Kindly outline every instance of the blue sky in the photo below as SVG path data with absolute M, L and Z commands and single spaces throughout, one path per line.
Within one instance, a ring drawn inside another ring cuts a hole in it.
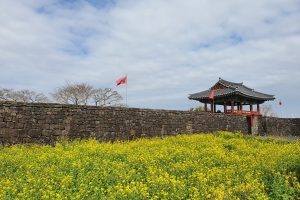
M 185 110 L 202 104 L 187 99 L 188 94 L 199 92 L 207 89 L 215 84 L 219 77 L 232 82 L 241 82 L 257 91 L 275 95 L 277 100 L 265 103 L 272 106 L 279 115 L 280 109 L 278 103 L 281 98 L 283 104 L 281 108 L 282 117 L 300 117 L 300 96 L 299 92 L 300 78 L 300 2 L 296 0 L 280 0 L 250 1 L 230 0 L 226 1 L 214 0 L 191 0 L 187 1 L 175 0 L 146 0 L 142 1 L 124 0 L 70 0 L 66 1 L 50 0 L 0 0 L 0 88 L 27 89 L 48 95 L 55 88 L 65 84 L 66 79 L 72 82 L 86 82 L 97 88 L 109 87 L 115 89 L 125 98 L 127 88 L 123 85 L 116 87 L 114 81 L 128 73 L 128 103 L 130 107 L 145 108 Z

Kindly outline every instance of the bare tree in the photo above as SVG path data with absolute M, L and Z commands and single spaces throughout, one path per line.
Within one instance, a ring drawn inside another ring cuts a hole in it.
M 83 105 L 87 105 L 91 99 L 94 103 L 95 101 L 96 106 L 117 106 L 126 107 L 127 105 L 122 104 L 121 101 L 123 99 L 121 95 L 116 91 L 110 88 L 100 89 L 95 89 L 90 85 L 86 83 L 71 83 L 67 80 L 64 86 L 59 87 L 54 90 L 54 93 L 51 93 L 52 98 L 56 101 L 60 103 L 67 104 Z
M 82 84 L 78 84 L 76 85 L 78 89 L 78 91 L 81 91 L 81 96 L 80 94 L 82 101 L 82 103 L 85 105 L 87 105 L 88 101 L 92 96 L 95 92 L 95 88 L 94 90 L 93 87 L 85 83 L 80 83 Z
M 122 97 L 118 92 L 113 90 L 114 89 L 109 88 L 105 88 L 103 89 L 99 89 L 95 91 L 92 97 L 97 106 L 108 106 L 106 105 L 113 106 L 117 106 L 126 107 L 128 106 L 119 102 L 123 99 Z
M 68 81 L 66 81 L 66 85 L 56 88 L 54 92 L 50 94 L 54 100 L 60 103 L 67 104 L 72 103 L 70 104 L 81 105 L 86 105 L 88 104 L 88 100 L 91 98 L 95 91 L 92 86 L 87 84 L 88 83 L 71 83 Z
M 204 112 L 205 110 L 206 109 L 202 106 L 198 106 L 198 107 L 188 109 L 190 110 L 188 111 L 200 112 Z M 211 110 L 207 108 L 207 111 L 209 111 Z
M 42 93 L 40 93 L 38 94 L 32 91 L 26 90 L 22 90 L 18 92 L 20 93 L 19 95 L 20 99 L 21 99 L 25 102 L 30 102 L 35 103 L 40 102 L 47 103 L 52 102 Z
M 47 103 L 52 102 L 42 93 L 40 93 L 38 94 L 33 91 L 28 90 L 14 91 L 13 89 L 9 89 L 3 88 L 4 89 L 0 89 L 0 100 L 9 101 L 23 102 L 38 103 Z
M 3 88 L 1 89 L 0 90 L 0 100 L 3 101 L 11 101 L 10 94 L 11 94 L 13 90 L 11 89 Z
M 69 104 L 69 99 L 71 99 L 71 94 L 69 90 L 64 86 L 56 88 L 54 93 L 50 93 L 50 94 L 54 100 L 60 103 L 67 104 Z
M 262 115 L 263 116 L 278 117 L 277 113 L 275 112 L 274 111 L 271 105 L 262 105 L 260 108 L 260 112 Z

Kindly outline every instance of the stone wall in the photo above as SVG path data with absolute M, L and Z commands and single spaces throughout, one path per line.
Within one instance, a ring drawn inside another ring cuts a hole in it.
M 265 117 L 261 117 L 258 121 L 258 131 L 259 135 L 263 135 L 265 132 L 267 135 L 282 136 L 300 136 L 300 119 L 298 118 L 283 118 Z
M 7 102 L 0 102 L 0 143 L 5 144 L 34 143 L 43 144 L 54 144 L 58 139 L 63 138 L 73 139 L 78 138 L 88 138 L 93 137 L 100 141 L 109 141 L 133 139 L 143 137 L 162 137 L 186 133 L 188 134 L 212 132 L 220 130 L 225 130 L 233 132 L 240 131 L 247 134 L 249 130 L 248 122 L 246 117 L 237 115 L 231 115 L 204 113 L 198 113 L 187 111 L 165 110 L 142 109 L 134 108 L 102 107 L 53 104 L 40 104 Z

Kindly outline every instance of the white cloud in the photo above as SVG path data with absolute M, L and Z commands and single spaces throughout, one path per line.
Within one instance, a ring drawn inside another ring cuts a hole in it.
M 186 110 L 198 104 L 187 99 L 188 94 L 208 89 L 221 77 L 234 82 L 242 82 L 255 90 L 276 95 L 297 102 L 300 96 L 296 91 L 300 81 L 299 59 L 300 29 L 299 21 L 300 13 L 300 5 L 297 0 L 278 1 L 270 0 L 259 2 L 229 0 L 231 1 L 192 1 L 168 0 L 134 1 L 129 0 L 115 1 L 75 0 L 71 1 L 51 0 L 44 1 L 24 0 L 1 0 L 0 5 L 0 87 L 19 89 L 29 89 L 47 94 L 67 80 L 75 82 L 87 82 L 96 87 L 115 87 L 114 81 L 128 72 L 128 104 L 134 107 L 142 107 Z M 285 116 L 290 116 L 290 112 L 295 105 L 286 105 Z M 125 87 L 119 85 L 116 89 L 125 97 Z

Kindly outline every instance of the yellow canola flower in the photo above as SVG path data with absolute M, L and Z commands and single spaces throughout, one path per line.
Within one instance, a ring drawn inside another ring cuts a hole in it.
M 300 185 L 298 180 L 300 164 L 300 145 L 299 141 L 291 143 L 279 140 L 255 138 L 238 133 L 220 131 L 212 134 L 182 135 L 174 137 L 143 139 L 132 141 L 118 141 L 114 143 L 101 143 L 92 139 L 57 143 L 55 147 L 34 145 L 30 146 L 20 145 L 0 149 L 0 199 L 281 199 L 285 198 L 296 199 L 300 197 Z

